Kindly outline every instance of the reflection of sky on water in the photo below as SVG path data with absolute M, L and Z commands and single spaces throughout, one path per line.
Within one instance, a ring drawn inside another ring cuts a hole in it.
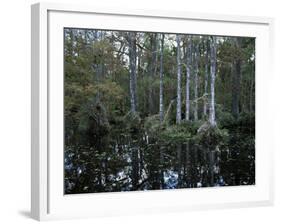
M 178 172 L 171 170 L 169 170 L 164 172 L 164 180 L 165 188 L 168 189 L 173 189 L 177 188 L 178 182 Z

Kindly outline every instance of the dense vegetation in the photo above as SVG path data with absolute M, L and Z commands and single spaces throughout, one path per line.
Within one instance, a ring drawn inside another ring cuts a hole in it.
M 220 186 L 247 185 L 255 184 L 255 39 L 244 37 L 229 37 L 114 31 L 92 30 L 65 28 L 64 33 L 65 84 L 64 103 L 65 131 L 65 194 L 82 193 L 184 188 Z

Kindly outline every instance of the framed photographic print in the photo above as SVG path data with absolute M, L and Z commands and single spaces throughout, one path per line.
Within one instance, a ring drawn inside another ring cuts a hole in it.
M 272 151 L 270 134 L 266 131 L 271 119 L 266 91 L 270 90 L 271 68 L 272 32 L 273 20 L 269 18 L 217 15 L 196 13 L 115 9 L 97 9 L 93 7 L 39 3 L 32 6 L 32 204 L 32 217 L 39 220 L 66 218 L 108 216 L 141 213 L 170 212 L 197 209 L 270 205 L 273 201 Z

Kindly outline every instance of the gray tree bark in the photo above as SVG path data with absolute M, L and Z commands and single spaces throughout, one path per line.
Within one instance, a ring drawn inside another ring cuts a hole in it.
M 186 92 L 185 105 L 186 103 L 185 119 L 188 121 L 190 118 L 190 79 L 191 69 L 192 51 L 192 39 L 190 36 L 188 39 L 186 54 Z
M 210 73 L 211 79 L 210 86 L 211 90 L 210 97 L 209 118 L 209 123 L 210 121 L 211 126 L 216 126 L 215 113 L 215 86 L 216 68 L 216 37 L 214 36 L 212 36 L 210 42 Z
M 160 121 L 162 124 L 164 117 L 164 108 L 163 91 L 163 60 L 164 42 L 164 38 L 165 38 L 164 34 L 162 34 L 161 39 L 161 43 L 160 60 L 160 83 L 159 92 L 160 97 L 159 102 L 159 109 Z M 163 169 L 158 170 L 160 177 L 160 188 L 163 189 L 164 189 L 164 176 Z M 161 145 L 160 148 L 160 164 L 162 165 L 164 161 L 163 151 L 163 147 Z
M 152 114 L 153 114 L 154 108 L 153 99 L 153 95 L 152 80 L 156 73 L 157 69 L 157 34 L 151 34 L 150 37 L 150 45 L 151 49 L 150 56 L 150 61 L 148 66 L 148 70 L 149 76 L 151 79 L 149 82 L 149 86 L 148 101 L 149 113 Z
M 240 109 L 239 107 L 240 91 L 241 73 L 241 59 L 239 54 L 239 50 L 241 46 L 241 43 L 239 38 L 235 38 L 234 43 L 237 53 L 233 62 L 232 69 L 232 112 L 235 118 L 237 118 L 239 114 Z
M 199 43 L 196 43 L 194 51 L 195 66 L 194 71 L 194 96 L 195 100 L 194 105 L 194 120 L 197 121 L 198 119 L 198 74 L 199 68 L 198 70 L 199 53 Z
M 129 32 L 128 35 L 129 53 L 129 61 L 130 75 L 129 79 L 130 83 L 130 98 L 131 112 L 135 113 L 136 111 L 136 103 L 137 105 L 136 98 L 136 79 L 137 81 L 136 74 L 136 33 L 134 32 Z
M 176 35 L 177 49 L 177 98 L 176 115 L 176 122 L 177 124 L 181 123 L 181 54 L 180 43 L 180 39 L 179 35 Z
M 162 122 L 164 118 L 164 109 L 163 92 L 163 58 L 164 42 L 164 34 L 162 34 L 161 43 L 160 60 L 160 85 L 159 89 L 160 91 L 159 96 L 160 94 L 159 105 L 159 109 L 160 121 Z
M 205 71 L 204 88 L 204 96 L 205 96 L 204 98 L 203 113 L 206 118 L 207 114 L 207 110 L 208 100 L 207 94 L 208 96 L 208 84 L 209 68 L 208 70 L 209 66 L 209 58 L 208 41 L 208 37 L 206 37 L 205 44 Z

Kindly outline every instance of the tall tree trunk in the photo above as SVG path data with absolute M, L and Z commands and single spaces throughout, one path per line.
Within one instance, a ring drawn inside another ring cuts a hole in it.
M 195 97 L 194 106 L 194 120 L 197 121 L 198 119 L 198 74 L 199 68 L 198 70 L 199 53 L 199 43 L 196 43 L 195 47 L 194 56 L 195 61 L 194 76 L 194 99 Z
M 240 42 L 240 38 L 235 38 L 234 43 L 237 54 L 233 62 L 232 69 L 232 114 L 233 114 L 235 118 L 237 118 L 239 114 L 239 108 L 240 94 L 240 90 L 241 72 L 241 59 L 239 53 L 241 43 Z
M 164 34 L 162 34 L 161 43 L 160 61 L 160 85 L 159 89 L 160 93 L 159 92 L 160 97 L 159 102 L 159 110 L 160 120 L 162 123 L 164 116 L 164 110 L 163 93 L 163 57 L 164 41 Z
M 165 38 L 164 34 L 162 34 L 161 41 L 160 62 L 160 83 L 159 92 L 160 97 L 159 102 L 159 109 L 160 121 L 162 124 L 164 117 L 164 108 L 163 91 L 163 60 L 164 42 L 164 38 Z M 160 186 L 161 189 L 164 189 L 165 186 L 164 175 L 163 169 L 161 169 L 157 172 L 159 172 L 160 180 L 161 185 Z M 162 166 L 164 162 L 163 147 L 164 146 L 160 146 L 160 162 L 161 166 Z
M 185 104 L 186 104 L 185 118 L 188 122 L 190 115 L 190 81 L 191 67 L 192 49 L 192 38 L 190 37 L 189 36 L 188 40 L 186 52 L 186 96 L 185 100 L 186 100 Z
M 131 112 L 135 113 L 136 111 L 136 71 L 136 34 L 135 32 L 132 32 L 128 33 L 129 52 L 129 58 L 130 76 L 130 98 Z
M 211 125 L 212 126 L 216 126 L 215 113 L 215 86 L 216 68 L 216 37 L 214 36 L 212 36 L 210 42 L 210 61 L 211 65 L 210 69 L 211 83 L 210 82 L 211 91 L 210 95 L 211 95 L 210 99 L 209 116 L 209 121 Z
M 209 71 L 208 73 L 209 62 L 209 58 L 208 53 L 209 55 L 208 46 L 208 37 L 206 37 L 205 44 L 205 71 L 204 88 L 204 96 L 205 96 L 204 98 L 203 113 L 206 118 L 207 114 L 207 111 L 208 97 L 207 98 L 208 92 L 208 78 L 209 74 L 208 76 Z
M 154 107 L 153 100 L 153 94 L 152 81 L 156 73 L 157 69 L 157 34 L 151 34 L 150 39 L 150 51 L 151 49 L 150 56 L 150 60 L 149 64 L 148 69 L 149 76 L 151 80 L 149 80 L 149 87 L 148 100 L 149 114 L 153 114 Z
M 181 123 L 181 60 L 180 43 L 180 39 L 179 35 L 176 36 L 177 48 L 177 99 L 176 116 L 176 122 L 177 124 Z
M 137 72 L 137 77 L 140 77 L 141 73 L 140 75 L 141 71 L 141 63 L 142 63 L 141 59 L 142 53 L 142 49 L 138 47 L 137 50 L 137 61 L 136 59 L 137 65 L 137 70 L 136 68 Z

